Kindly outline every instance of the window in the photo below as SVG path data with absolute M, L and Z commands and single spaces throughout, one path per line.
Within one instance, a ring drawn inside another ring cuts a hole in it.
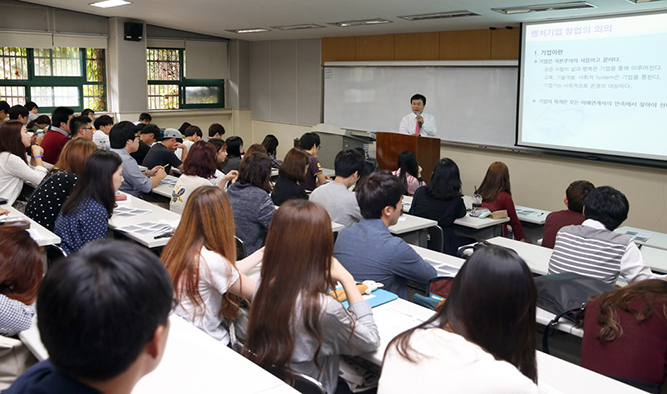
M 29 101 L 37 102 L 42 112 L 49 112 L 59 106 L 69 106 L 77 112 L 89 107 L 95 111 L 106 111 L 105 61 L 103 49 L 58 47 L 49 49 L 41 49 L 0 47 L 0 99 L 8 101 L 9 105 L 24 104 Z
M 224 108 L 224 79 L 184 79 L 184 68 L 185 50 L 179 49 L 148 48 L 147 53 L 148 95 L 148 110 L 202 108 Z

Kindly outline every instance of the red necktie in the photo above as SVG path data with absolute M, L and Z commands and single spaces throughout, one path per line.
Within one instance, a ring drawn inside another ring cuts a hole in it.
M 416 121 L 416 126 L 415 133 L 418 137 L 420 134 L 420 126 L 418 121 Z

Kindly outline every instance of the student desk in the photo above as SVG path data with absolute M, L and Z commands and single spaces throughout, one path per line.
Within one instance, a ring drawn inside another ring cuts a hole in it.
M 406 214 L 402 214 L 398 222 L 394 225 L 388 228 L 391 234 L 403 238 L 408 243 L 425 247 L 427 244 L 427 233 L 426 229 L 437 225 L 437 221 Z
M 465 260 L 459 258 L 416 246 L 411 246 L 421 257 L 435 268 L 439 276 L 455 276 L 459 269 L 463 264 Z M 574 324 L 566 319 L 561 319 L 555 327 L 557 330 L 583 338 L 583 329 L 576 328 Z M 555 317 L 555 315 L 538 307 L 536 311 L 536 322 L 545 326 Z M 519 248 L 526 254 L 530 254 L 530 248 L 524 249 Z M 537 257 L 537 253 L 533 253 L 534 257 Z M 548 250 L 550 256 L 552 250 Z M 518 254 L 520 252 L 515 248 Z M 536 273 L 534 272 L 531 267 L 531 272 Z
M 255 393 L 299 393 L 271 374 L 208 335 L 177 315 L 173 314 L 169 317 L 170 325 L 169 333 L 163 358 L 155 370 L 142 378 L 131 392 L 135 394 L 172 393 L 209 393 L 232 392 Z M 41 342 L 35 319 L 31 328 L 19 334 L 20 338 L 39 360 L 47 359 L 48 353 Z
M 633 232 L 649 234 L 651 235 L 648 240 L 644 241 L 635 240 L 635 243 L 645 246 L 649 246 L 653 248 L 667 250 L 667 234 L 645 230 L 628 226 L 622 226 L 613 231 L 624 235 L 627 231 Z
M 165 209 L 128 194 L 129 203 L 121 201 L 118 205 L 124 205 L 135 208 L 144 209 L 150 209 L 151 213 L 133 217 L 118 217 L 115 215 L 109 219 L 109 227 L 115 230 L 120 227 L 151 221 L 156 222 L 160 220 L 180 220 L 181 216 L 177 213 Z M 154 239 L 154 235 L 146 236 L 142 236 L 124 232 L 120 232 L 129 238 L 149 248 L 153 248 L 165 246 L 171 238 L 166 238 Z
M 559 392 L 566 393 L 577 392 L 596 393 L 644 393 L 617 381 L 544 353 L 537 351 L 538 374 L 539 378 L 538 385 L 546 392 L 552 393 Z M 374 317 L 381 339 L 381 346 L 374 352 L 365 354 L 361 356 L 378 365 L 382 365 L 384 353 L 390 341 L 400 333 L 421 323 L 431 317 L 434 312 L 427 309 L 399 298 L 388 303 L 373 308 Z
M 28 218 L 30 223 L 30 227 L 29 232 L 34 241 L 41 247 L 52 245 L 60 244 L 61 240 L 59 237 L 36 222 Z M 10 212 L 6 217 L 16 217 L 23 216 L 27 218 L 27 216 L 11 206 L 7 205 L 3 205 L 2 208 L 6 209 Z M 0 216 L 1 218 L 6 216 Z
M 165 197 L 171 200 L 172 194 L 174 190 L 174 186 L 171 184 L 166 184 L 165 182 L 161 181 L 156 187 L 151 190 L 151 193 L 154 193 L 160 196 Z M 177 177 L 170 175 L 168 175 L 164 178 L 175 181 Z

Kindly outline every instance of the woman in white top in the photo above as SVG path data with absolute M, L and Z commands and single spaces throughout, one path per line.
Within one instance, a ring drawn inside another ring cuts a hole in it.
M 7 199 L 8 204 L 14 204 L 22 189 L 23 183 L 27 181 L 37 185 L 41 182 L 47 172 L 42 162 L 43 150 L 39 145 L 31 145 L 31 138 L 23 124 L 17 120 L 11 120 L 4 123 L 0 126 L 0 197 Z M 31 150 L 32 158 L 30 164 L 27 159 L 26 150 L 29 146 Z
M 170 210 L 175 212 L 182 213 L 189 196 L 198 187 L 214 184 L 222 188 L 230 181 L 238 175 L 238 171 L 230 171 L 230 173 L 222 177 L 217 183 L 213 183 L 215 180 L 214 176 L 216 172 L 216 152 L 213 145 L 205 141 L 197 141 L 192 145 L 192 149 L 189 149 L 187 157 L 183 165 L 183 175 L 178 180 L 174 188 L 170 202 Z
M 432 318 L 420 325 L 401 334 L 391 341 L 385 354 L 378 393 L 428 392 L 439 391 L 456 394 L 465 393 L 538 393 L 535 347 L 535 324 L 536 290 L 531 273 L 524 261 L 514 252 L 498 246 L 488 246 L 476 251 L 463 266 L 455 279 L 449 296 L 444 304 Z
M 214 338 L 226 344 L 229 344 L 229 334 L 221 325 L 223 318 L 235 318 L 239 308 L 240 297 L 251 299 L 255 288 L 255 282 L 244 275 L 263 259 L 263 248 L 243 260 L 236 262 L 235 231 L 231 208 L 227 194 L 218 187 L 209 185 L 199 187 L 193 191 L 187 202 L 179 225 L 163 251 L 161 258 L 172 278 L 176 297 L 180 300 L 175 312 Z

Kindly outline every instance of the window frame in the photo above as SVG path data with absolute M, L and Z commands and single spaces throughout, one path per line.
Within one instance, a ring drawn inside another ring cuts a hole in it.
M 190 79 L 184 77 L 185 59 L 185 49 L 181 48 L 147 47 L 147 50 L 177 50 L 179 58 L 179 80 L 151 80 L 147 78 L 148 85 L 178 85 L 178 101 L 179 109 L 218 109 L 225 108 L 225 79 Z M 212 104 L 186 104 L 185 88 L 192 86 L 207 86 L 219 88 L 218 103 Z M 164 109 L 150 108 L 150 102 L 147 91 L 147 102 L 149 111 L 168 111 L 173 109 Z M 148 52 L 146 59 L 148 68 Z
M 68 106 L 76 112 L 80 112 L 84 109 L 84 85 L 102 85 L 104 92 L 104 108 L 95 110 L 104 113 L 107 109 L 107 104 L 108 100 L 107 95 L 108 91 L 106 85 L 107 79 L 106 50 L 102 48 L 93 48 L 96 49 L 102 49 L 104 58 L 103 65 L 104 63 L 103 81 L 87 81 L 87 64 L 88 58 L 86 52 L 87 48 L 79 47 L 80 57 L 81 76 L 77 77 L 57 76 L 35 76 L 34 48 L 26 48 L 27 52 L 28 70 L 28 79 L 14 80 L 6 79 L 0 80 L 0 86 L 21 86 L 25 88 L 25 92 L 26 102 L 32 101 L 31 87 L 56 87 L 60 86 L 77 87 L 80 106 Z M 40 113 L 50 113 L 57 107 L 49 107 L 38 104 Z

